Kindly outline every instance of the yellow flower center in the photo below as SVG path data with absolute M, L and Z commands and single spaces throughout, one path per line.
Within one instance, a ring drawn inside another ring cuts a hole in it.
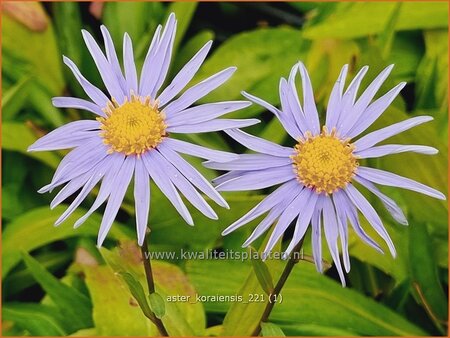
M 166 127 L 163 114 L 157 109 L 157 105 L 151 105 L 148 97 L 142 102 L 140 98 L 132 95 L 131 101 L 126 100 L 121 106 L 113 99 L 104 110 L 107 116 L 96 118 L 102 124 L 100 128 L 102 130 L 100 134 L 103 138 L 103 143 L 110 146 L 109 153 L 116 152 L 120 152 L 126 155 L 134 154 L 138 156 L 151 149 L 156 147 L 163 139 L 166 135 Z
M 353 152 L 355 148 L 349 141 L 351 139 L 342 140 L 336 137 L 334 128 L 330 134 L 324 126 L 321 134 L 313 137 L 309 132 L 306 136 L 306 139 L 302 139 L 294 148 L 296 153 L 291 156 L 298 179 L 303 184 L 307 187 L 313 189 L 318 193 L 323 193 L 330 194 L 337 190 L 346 186 L 351 180 L 354 175 L 358 165 L 357 159 Z

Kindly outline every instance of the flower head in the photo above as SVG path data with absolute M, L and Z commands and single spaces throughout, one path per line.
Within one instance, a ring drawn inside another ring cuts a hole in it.
M 297 219 L 293 237 L 285 252 L 288 255 L 304 236 L 310 224 L 314 259 L 318 271 L 322 271 L 322 257 L 321 238 L 323 232 L 343 285 L 345 280 L 339 255 L 338 238 L 341 243 L 344 269 L 348 272 L 350 268 L 348 248 L 348 222 L 363 241 L 382 252 L 378 244 L 368 236 L 361 226 L 358 217 L 358 209 L 375 230 L 386 242 L 392 255 L 395 256 L 395 248 L 376 211 L 367 200 L 354 186 L 355 181 L 378 197 L 395 220 L 402 224 L 408 224 L 404 214 L 395 202 L 380 191 L 375 184 L 404 188 L 444 200 L 444 195 L 434 189 L 412 180 L 389 172 L 359 165 L 360 159 L 378 157 L 408 151 L 431 155 L 437 153 L 437 149 L 420 145 L 375 145 L 392 136 L 433 119 L 428 116 L 414 117 L 367 134 L 354 140 L 364 131 L 383 113 L 405 85 L 401 83 L 372 103 L 374 96 L 391 71 L 392 65 L 382 71 L 361 95 L 356 100 L 356 94 L 368 67 L 363 67 L 344 92 L 344 85 L 348 66 L 343 67 L 340 75 L 331 93 L 327 109 L 325 125 L 321 128 L 309 77 L 303 63 L 293 66 L 288 80 L 281 78 L 280 85 L 281 110 L 246 92 L 244 96 L 275 114 L 291 137 L 297 142 L 293 148 L 285 147 L 248 134 L 238 129 L 226 131 L 231 137 L 258 154 L 241 154 L 238 159 L 223 163 L 215 161 L 204 162 L 208 168 L 231 171 L 215 179 L 219 191 L 255 190 L 281 184 L 282 185 L 246 214 L 223 231 L 224 236 L 267 212 L 268 213 L 243 245 L 248 245 L 276 223 L 265 248 L 266 254 L 271 250 L 293 220 Z M 299 70 L 302 79 L 303 95 L 303 106 L 300 103 L 295 84 L 295 76 Z
M 150 179 L 156 184 L 171 202 L 188 224 L 193 224 L 192 218 L 180 197 L 179 191 L 200 211 L 209 218 L 217 219 L 217 215 L 198 192 L 202 192 L 223 207 L 228 207 L 226 202 L 198 171 L 182 158 L 179 153 L 187 154 L 220 162 L 236 159 L 235 154 L 210 149 L 173 138 L 171 134 L 208 132 L 248 126 L 260 121 L 253 119 L 242 120 L 216 119 L 222 115 L 243 108 L 251 104 L 246 101 L 235 101 L 211 103 L 191 107 L 192 104 L 227 81 L 236 69 L 232 66 L 216 74 L 180 93 L 192 79 L 204 61 L 211 46 L 211 41 L 205 44 L 179 72 L 167 87 L 162 86 L 168 73 L 176 30 L 175 14 L 171 14 L 164 28 L 158 26 L 145 59 L 139 80 L 135 66 L 131 38 L 125 33 L 123 43 L 123 73 L 111 37 L 106 27 L 102 26 L 101 30 L 105 44 L 105 55 L 88 31 L 82 31 L 83 38 L 94 60 L 108 93 L 106 94 L 87 80 L 70 59 L 64 57 L 64 62 L 71 70 L 90 100 L 71 97 L 54 97 L 53 103 L 55 107 L 84 109 L 97 115 L 97 120 L 82 120 L 69 123 L 47 134 L 29 147 L 29 151 L 42 151 L 75 148 L 63 158 L 50 183 L 38 191 L 43 193 L 65 184 L 51 203 L 52 209 L 71 195 L 81 189 L 75 199 L 56 222 L 58 226 L 78 207 L 95 185 L 101 181 L 99 193 L 90 210 L 74 224 L 78 227 L 107 200 L 106 206 L 98 237 L 98 245 L 102 244 L 117 214 L 128 187 L 133 177 L 138 243 L 142 245 L 147 225 L 150 200 Z

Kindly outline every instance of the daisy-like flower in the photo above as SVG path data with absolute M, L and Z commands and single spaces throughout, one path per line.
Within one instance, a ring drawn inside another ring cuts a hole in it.
M 388 67 L 380 73 L 362 94 L 356 99 L 358 88 L 369 67 L 363 67 L 343 93 L 348 66 L 344 66 L 329 98 L 325 125 L 321 128 L 309 76 L 303 64 L 299 63 L 293 67 L 288 80 L 282 78 L 279 87 L 281 110 L 262 100 L 247 93 L 242 93 L 245 97 L 272 112 L 280 121 L 287 132 L 297 143 L 293 148 L 285 147 L 248 134 L 238 129 L 226 131 L 233 139 L 259 154 L 241 154 L 238 159 L 223 163 L 215 161 L 205 162 L 206 167 L 231 171 L 215 179 L 218 191 L 233 191 L 261 189 L 280 184 L 282 185 L 245 215 L 223 231 L 223 236 L 264 214 L 269 212 L 243 245 L 247 246 L 276 223 L 264 251 L 266 255 L 280 238 L 293 220 L 297 218 L 293 237 L 285 252 L 287 256 L 304 236 L 310 223 L 314 261 L 318 271 L 323 272 L 321 238 L 324 231 L 329 249 L 343 285 L 345 281 L 339 253 L 339 238 L 341 243 L 344 269 L 348 272 L 350 268 L 348 248 L 348 221 L 361 239 L 382 253 L 381 248 L 361 227 L 358 217 L 358 209 L 387 244 L 391 254 L 395 257 L 395 248 L 377 213 L 368 201 L 354 186 L 355 181 L 378 197 L 395 220 L 404 225 L 408 224 L 403 212 L 394 201 L 379 190 L 375 184 L 404 188 L 440 199 L 445 199 L 444 195 L 438 191 L 415 181 L 389 172 L 360 165 L 360 159 L 381 157 L 386 155 L 410 151 L 429 155 L 438 153 L 436 149 L 421 145 L 376 145 L 388 138 L 418 125 L 433 120 L 428 116 L 414 117 L 367 134 L 354 140 L 364 131 L 384 112 L 405 85 L 401 83 L 372 103 L 374 96 L 391 71 L 393 66 Z M 300 104 L 294 79 L 298 70 L 301 76 L 303 91 L 303 105 Z
M 200 194 L 199 190 L 221 206 L 228 207 L 226 202 L 199 172 L 178 154 L 181 153 L 221 162 L 236 159 L 235 154 L 210 149 L 172 138 L 171 133 L 197 133 L 249 126 L 260 121 L 253 119 L 242 120 L 216 119 L 222 115 L 248 106 L 251 102 L 243 101 L 217 102 L 190 107 L 192 104 L 228 80 L 235 70 L 235 66 L 228 68 L 189 88 L 176 98 L 197 72 L 211 47 L 211 41 L 205 44 L 179 72 L 167 87 L 161 88 L 168 73 L 177 24 L 175 14 L 170 14 L 164 29 L 158 25 L 141 70 L 139 81 L 134 61 L 131 38 L 125 33 L 123 43 L 123 73 L 119 63 L 111 37 L 105 26 L 100 27 L 105 43 L 106 56 L 90 34 L 83 30 L 82 35 L 109 94 L 95 87 L 81 74 L 75 64 L 64 56 L 64 63 L 69 67 L 91 101 L 70 97 L 54 97 L 53 103 L 55 107 L 84 109 L 98 115 L 96 119 L 71 122 L 47 134 L 29 147 L 29 151 L 43 151 L 74 148 L 63 158 L 50 183 L 38 191 L 43 193 L 65 184 L 50 204 L 52 208 L 79 190 L 78 195 L 55 224 L 59 225 L 76 209 L 94 187 L 101 181 L 100 189 L 97 198 L 88 212 L 75 223 L 76 228 L 107 200 L 106 206 L 98 235 L 98 246 L 102 244 L 117 214 L 127 189 L 134 176 L 134 194 L 138 243 L 142 246 L 147 226 L 150 201 L 150 179 L 154 182 L 170 201 L 188 224 L 193 225 L 193 220 L 180 196 L 179 191 L 201 212 L 209 218 L 217 219 L 217 215 Z

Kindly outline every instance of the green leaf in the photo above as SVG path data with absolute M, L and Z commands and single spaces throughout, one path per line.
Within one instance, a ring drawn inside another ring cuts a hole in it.
M 333 328 L 334 332 L 349 333 L 353 335 L 425 335 L 424 331 L 408 321 L 399 314 L 385 306 L 349 288 L 344 288 L 336 282 L 318 273 L 311 264 L 299 262 L 293 270 L 281 292 L 282 298 L 281 304 L 276 304 L 270 317 L 270 321 L 276 323 L 285 333 L 300 332 L 292 328 L 313 325 L 325 328 Z M 225 261 L 197 261 L 189 261 L 186 266 L 188 274 L 200 295 L 218 294 L 225 295 L 234 295 L 246 279 L 250 266 L 241 262 Z M 222 303 L 206 302 L 205 307 L 208 312 L 223 313 L 228 310 L 230 303 Z M 247 318 L 242 317 L 242 322 L 247 324 Z M 279 272 L 281 267 L 275 267 Z
M 62 114 L 61 110 L 58 109 L 53 106 L 50 93 L 44 89 L 41 85 L 32 83 L 34 84 L 30 84 L 29 93 L 29 100 L 37 112 L 41 114 L 41 116 L 53 126 L 56 127 L 60 126 L 64 123 L 65 119 Z
M 24 77 L 15 84 L 4 93 L 1 106 L 2 108 L 2 121 L 12 120 L 15 116 L 25 105 L 27 101 L 28 91 L 28 85 L 30 78 L 28 77 Z
M 69 332 L 74 332 L 80 329 L 91 327 L 93 324 L 91 314 L 92 307 L 89 298 L 88 298 L 76 290 L 63 283 L 56 278 L 44 268 L 41 265 L 41 264 L 27 253 L 23 253 L 22 257 L 29 271 L 51 299 L 60 312 L 64 320 L 64 324 Z
M 27 149 L 37 138 L 30 128 L 25 124 L 17 122 L 4 122 L 2 125 L 2 149 L 19 152 L 44 163 L 53 168 L 57 167 L 61 159 L 53 152 L 27 152 Z
M 165 314 L 165 305 L 164 300 L 161 296 L 161 295 L 156 292 L 149 294 L 148 299 L 149 297 L 150 307 L 151 309 L 157 318 L 161 319 Z
M 385 60 L 389 54 L 392 47 L 395 35 L 395 27 L 398 21 L 399 15 L 402 7 L 402 3 L 400 2 L 396 4 L 394 9 L 391 13 L 389 20 L 388 20 L 384 29 L 381 33 L 378 38 L 378 43 L 382 48 L 382 55 Z
M 258 257 L 258 252 L 252 247 L 250 247 L 251 260 L 254 272 L 262 288 L 266 292 L 267 296 L 272 294 L 274 287 L 272 277 L 266 263 L 260 259 L 254 257 Z
M 123 279 L 128 286 L 129 289 L 134 298 L 136 299 L 145 316 L 149 318 L 155 318 L 145 296 L 145 292 L 141 284 L 132 274 L 125 272 L 119 272 L 119 274 Z
M 358 3 L 340 3 L 336 8 L 335 12 L 318 23 L 305 28 L 304 33 L 305 37 L 313 39 L 330 38 L 338 38 L 347 39 L 361 37 L 380 33 L 387 25 L 396 6 L 396 3 L 374 2 L 362 2 Z M 440 2 L 405 2 L 402 7 L 395 28 L 397 30 L 413 30 L 417 29 L 447 27 L 448 25 L 448 8 L 447 4 Z
M 52 226 L 64 209 L 63 205 L 51 210 L 46 206 L 33 209 L 16 218 L 14 221 L 10 222 L 3 232 L 2 278 L 5 278 L 10 270 L 21 260 L 21 251 L 30 252 L 33 250 L 58 240 L 80 236 L 97 236 L 97 232 L 101 221 L 101 215 L 95 213 L 89 217 L 83 225 L 77 229 L 73 229 L 71 225 L 80 217 L 84 215 L 86 211 L 81 208 L 77 208 L 64 224 L 58 227 Z M 129 237 L 116 223 L 112 228 L 110 234 L 111 238 L 122 238 Z
M 263 337 L 281 337 L 285 336 L 285 335 L 281 329 L 280 327 L 275 324 L 268 322 L 262 322 L 261 325 L 261 332 Z
M 416 292 L 420 290 L 419 299 L 426 304 L 425 308 L 437 327 L 444 333 L 442 323 L 447 320 L 448 312 L 448 307 L 447 298 L 440 283 L 438 273 L 436 261 L 431 239 L 425 224 L 415 223 L 410 226 L 409 247 L 410 265 L 412 281 L 416 288 Z
M 64 319 L 59 310 L 53 307 L 40 304 L 30 303 L 4 303 L 2 307 L 2 321 L 11 321 L 25 330 L 31 335 L 36 336 L 66 336 L 68 332 L 64 328 L 61 322 Z

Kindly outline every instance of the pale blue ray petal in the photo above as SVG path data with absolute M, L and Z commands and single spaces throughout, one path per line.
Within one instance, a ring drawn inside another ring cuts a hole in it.
M 91 178 L 92 174 L 92 172 L 87 172 L 73 179 L 69 182 L 62 188 L 51 202 L 50 205 L 50 209 L 54 209 L 55 207 L 61 203 L 66 199 L 85 185 L 87 181 Z
M 107 103 L 109 102 L 109 98 L 99 89 L 90 83 L 81 73 L 76 65 L 67 57 L 63 56 L 63 62 L 67 65 L 74 75 L 77 80 L 80 84 L 87 95 L 93 101 L 100 107 L 106 107 Z
M 384 252 L 378 244 L 369 236 L 367 234 L 361 226 L 358 217 L 357 209 L 345 193 L 343 194 L 339 194 L 335 197 L 342 199 L 341 205 L 343 208 L 346 216 L 349 220 L 352 227 L 356 234 L 366 243 L 384 255 Z
M 336 215 L 334 207 L 330 197 L 328 196 L 321 195 L 321 199 L 323 199 L 323 215 L 324 231 L 326 240 L 331 254 L 340 278 L 341 280 L 342 286 L 346 286 L 345 276 L 342 267 L 339 255 L 338 242 L 338 227 Z
M 146 55 L 142 68 L 138 88 L 139 86 L 139 94 L 143 95 L 143 88 L 149 88 L 153 87 L 157 79 L 153 73 L 157 71 L 155 65 L 155 61 L 156 53 L 160 44 L 160 38 L 162 27 L 161 25 L 158 25 L 153 36 L 151 43 Z M 167 24 L 166 27 L 167 30 Z
M 205 59 L 212 45 L 212 41 L 208 41 L 191 59 L 178 73 L 172 81 L 163 91 L 158 97 L 158 101 L 161 108 L 162 107 L 175 97 L 192 79 L 197 72 L 200 67 Z
M 220 184 L 215 188 L 219 191 L 233 191 L 256 190 L 265 188 L 280 184 L 296 178 L 291 164 L 286 166 L 271 168 L 262 170 L 248 171 L 245 172 L 240 176 Z
M 189 202 L 203 214 L 207 217 L 213 219 L 218 219 L 217 215 L 193 186 L 171 163 L 162 156 L 159 152 L 155 151 L 154 156 L 157 161 L 158 165 L 162 168 L 165 174 L 179 191 L 184 195 Z
M 28 147 L 27 151 L 40 151 L 71 148 L 80 145 L 80 141 L 87 139 L 93 136 L 99 136 L 95 130 L 99 130 L 100 123 L 94 120 L 80 120 L 78 121 L 70 122 L 54 130 L 40 138 Z M 70 146 L 61 148 L 62 145 L 72 145 Z
M 340 103 L 341 109 L 338 121 L 336 124 L 336 127 L 340 134 L 343 134 L 345 130 L 348 130 L 349 124 L 353 125 L 355 117 L 352 110 L 360 84 L 368 70 L 368 66 L 363 66 L 351 82 L 343 96 Z
M 220 72 L 215 74 L 204 80 L 192 87 L 188 89 L 178 98 L 167 105 L 163 110 L 169 118 L 171 114 L 174 114 L 188 107 L 198 100 L 205 96 L 228 80 L 236 70 L 236 67 L 230 67 L 225 69 Z
M 266 245 L 263 253 L 266 258 L 270 252 L 273 248 L 277 242 L 282 236 L 288 227 L 291 223 L 300 213 L 307 202 L 310 195 L 310 189 L 304 188 L 290 204 L 285 208 L 273 230 L 273 231 Z
M 115 186 L 118 173 L 122 166 L 124 162 L 125 156 L 120 153 L 114 153 L 108 156 L 111 158 L 111 163 L 108 170 L 105 175 L 103 179 L 100 187 L 99 192 L 93 204 L 86 214 L 79 218 L 74 224 L 74 228 L 77 228 L 83 224 L 89 216 L 97 210 L 106 200 Z
M 345 212 L 345 206 L 343 201 L 339 195 L 346 194 L 339 190 L 333 193 L 332 198 L 335 208 L 337 219 L 338 224 L 339 236 L 341 241 L 342 259 L 343 257 L 344 268 L 347 273 L 350 271 L 350 260 L 348 248 L 348 231 L 347 216 Z
M 176 209 L 183 218 L 189 225 L 194 225 L 192 217 L 189 212 L 176 189 L 168 177 L 160 163 L 158 163 L 158 159 L 155 154 L 158 153 L 155 151 L 149 151 L 151 152 L 144 153 L 141 157 L 144 161 L 145 166 L 150 175 L 151 178 Z
M 311 239 L 313 255 L 316 268 L 319 273 L 323 273 L 322 250 L 322 230 L 321 219 L 322 207 L 319 199 L 313 214 L 311 221 L 312 228 L 311 231 Z
M 212 179 L 212 183 L 216 186 L 241 176 L 246 172 L 244 171 L 239 171 L 235 170 L 237 171 L 231 171 L 229 172 Z
M 136 217 L 136 226 L 138 242 L 138 246 L 142 246 L 145 237 L 148 224 L 149 213 L 150 205 L 150 182 L 149 175 L 142 160 L 140 158 L 136 160 L 135 166 L 134 183 L 134 194 Z
M 254 151 L 275 156 L 283 157 L 287 157 L 292 156 L 294 152 L 293 148 L 284 147 L 275 143 L 269 141 L 255 136 L 247 133 L 239 129 L 228 129 L 224 132 L 235 140 L 243 145 L 249 149 Z
M 389 126 L 375 131 L 368 134 L 364 136 L 355 142 L 356 151 L 361 151 L 371 147 L 376 144 L 388 138 L 419 125 L 433 120 L 433 117 L 429 116 L 417 116 Z
M 433 155 L 438 153 L 437 149 L 429 146 L 419 145 L 406 145 L 390 144 L 388 145 L 376 146 L 359 151 L 355 151 L 354 154 L 361 158 L 376 158 L 392 154 L 407 152 L 413 152 L 428 155 Z
M 257 119 L 216 119 L 214 120 L 208 121 L 195 124 L 187 124 L 175 126 L 168 126 L 167 131 L 174 133 L 201 133 L 217 131 L 234 128 L 242 128 L 254 125 L 261 121 Z
M 279 93 L 281 104 L 281 108 L 280 115 L 284 120 L 286 125 L 288 125 L 293 132 L 297 135 L 297 139 L 304 136 L 302 130 L 297 123 L 295 116 L 299 119 L 303 118 L 299 111 L 294 111 L 291 107 L 289 100 L 289 94 L 290 96 L 289 87 L 286 79 L 281 78 L 279 84 Z
M 282 185 L 273 192 L 266 197 L 252 209 L 239 219 L 225 229 L 222 233 L 224 236 L 246 224 L 255 219 L 277 205 L 281 202 L 286 199 L 286 196 L 298 195 L 301 191 L 303 187 L 293 180 Z
M 119 171 L 115 181 L 114 187 L 111 191 L 108 200 L 103 216 L 98 235 L 97 246 L 100 247 L 103 243 L 106 237 L 119 210 L 125 194 L 133 176 L 135 166 L 136 156 L 127 156 L 122 166 Z
M 303 209 L 298 216 L 293 236 L 291 241 L 285 251 L 285 255 L 289 255 L 294 248 L 300 241 L 304 236 L 307 230 L 314 212 L 318 198 L 318 194 L 316 194 L 313 190 L 309 189 L 304 189 L 308 191 L 309 195 L 307 198 L 306 202 L 303 207 Z
M 396 256 L 396 252 L 395 247 L 388 233 L 384 227 L 380 218 L 374 209 L 366 199 L 352 184 L 348 184 L 345 191 L 350 199 L 354 204 L 361 212 L 375 230 L 384 240 L 387 244 L 392 255 L 394 257 Z
M 210 149 L 202 146 L 197 145 L 184 141 L 176 139 L 171 138 L 167 138 L 162 142 L 175 151 L 181 153 L 193 156 L 215 161 L 220 162 L 225 162 L 237 159 L 238 155 L 233 153 L 217 150 Z
M 333 127 L 335 127 L 339 118 L 341 110 L 341 102 L 347 74 L 348 70 L 348 66 L 347 64 L 342 67 L 339 77 L 334 85 L 328 101 L 326 116 L 326 124 L 327 129 L 331 131 Z
M 60 108 L 70 108 L 81 109 L 89 111 L 100 116 L 105 117 L 106 115 L 98 105 L 89 101 L 82 99 L 71 97 L 53 97 L 52 102 L 53 106 Z
M 288 157 L 279 157 L 263 154 L 241 154 L 238 159 L 227 162 L 216 162 L 212 161 L 204 162 L 203 165 L 208 168 L 212 169 L 221 170 L 260 170 L 270 168 L 283 166 L 292 164 L 292 160 Z
M 351 109 L 349 113 L 349 120 L 348 118 L 345 130 L 340 131 L 345 134 L 356 124 L 358 120 L 364 112 L 371 102 L 379 89 L 389 75 L 394 66 L 395 65 L 390 65 L 383 70 L 371 83 L 361 95 Z
M 304 136 L 308 130 L 311 130 L 306 119 L 302 108 L 300 102 L 295 82 L 296 75 L 298 71 L 298 64 L 295 64 L 292 68 L 289 77 L 287 91 L 287 100 L 293 115 L 293 117 L 298 127 Z
M 106 158 L 100 162 L 89 172 L 90 176 L 86 183 L 84 185 L 80 192 L 73 201 L 70 205 L 59 218 L 55 221 L 55 226 L 58 226 L 68 218 L 84 200 L 90 192 L 101 179 L 109 169 L 110 158 Z
M 226 201 L 198 171 L 190 164 L 179 155 L 169 146 L 164 142 L 158 146 L 158 151 L 182 173 L 194 186 L 205 194 L 209 197 L 215 202 L 219 205 L 228 209 L 230 209 Z
M 286 122 L 285 116 L 280 110 L 273 106 L 269 103 L 259 98 L 248 93 L 243 91 L 241 93 L 244 97 L 253 102 L 265 108 L 274 114 L 279 120 L 288 134 L 293 138 L 297 140 L 301 134 L 296 126 L 295 127 L 291 124 L 289 124 L 287 120 Z
M 375 101 L 371 104 L 364 110 L 360 116 L 354 116 L 353 123 L 348 124 L 345 129 L 342 130 L 342 135 L 347 136 L 353 138 L 355 137 L 365 130 L 377 120 L 381 115 L 385 111 L 400 92 L 406 84 L 406 82 L 402 82 L 392 89 L 387 93 Z
M 104 40 L 107 59 L 110 64 L 112 69 L 116 75 L 118 81 L 125 95 L 127 95 L 129 91 L 119 63 L 114 44 L 110 34 L 107 28 L 102 24 L 100 28 Z
M 299 69 L 302 80 L 303 98 L 303 109 L 308 125 L 312 128 L 311 132 L 315 135 L 320 134 L 320 126 L 318 114 L 313 93 L 313 88 L 307 71 L 303 63 L 299 61 Z
M 134 60 L 134 55 L 132 41 L 128 33 L 125 33 L 123 40 L 123 50 L 124 70 L 126 82 L 128 90 L 127 89 L 127 94 L 129 94 L 128 91 L 132 91 L 136 94 L 138 94 L 138 86 L 137 73 L 136 66 Z
M 93 59 L 97 67 L 101 77 L 110 95 L 116 99 L 119 104 L 123 103 L 125 95 L 115 74 L 110 64 L 107 60 L 97 44 L 91 34 L 85 30 L 82 30 L 82 35 L 87 47 L 90 52 Z
M 445 195 L 437 190 L 418 182 L 408 178 L 385 171 L 378 169 L 366 167 L 359 167 L 357 172 L 358 176 L 362 177 L 374 183 L 389 186 L 397 187 L 406 189 L 414 191 L 439 199 L 444 200 L 446 199 Z
M 210 103 L 201 105 L 186 109 L 177 113 L 173 114 L 166 119 L 167 125 L 172 126 L 176 126 L 190 124 L 188 125 L 195 124 L 211 120 L 219 117 L 225 114 L 248 107 L 251 103 L 246 101 L 230 101 L 224 102 Z
M 365 187 L 379 198 L 385 207 L 395 220 L 401 224 L 408 225 L 408 222 L 403 212 L 399 206 L 395 203 L 396 202 L 384 194 L 373 184 L 369 181 L 358 175 L 356 175 L 353 179 Z

